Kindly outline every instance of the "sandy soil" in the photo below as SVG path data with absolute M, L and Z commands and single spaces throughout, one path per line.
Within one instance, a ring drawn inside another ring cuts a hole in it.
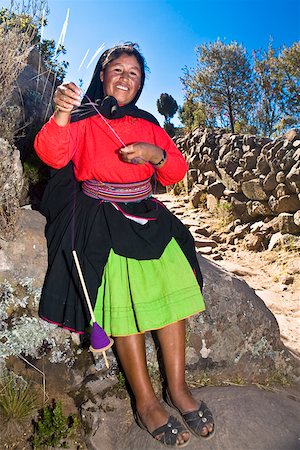
M 258 252 L 250 251 L 246 249 L 242 239 L 235 245 L 220 243 L 214 248 L 212 253 L 203 256 L 215 262 L 227 270 L 242 278 L 255 290 L 257 295 L 262 299 L 275 316 L 279 325 L 282 339 L 285 344 L 296 356 L 300 358 L 300 257 L 299 252 L 280 249 L 266 250 Z M 158 197 L 174 213 L 189 226 L 198 224 L 207 229 L 215 236 L 224 232 L 225 227 L 220 226 L 220 220 L 204 209 L 192 209 L 187 197 L 177 197 L 170 194 L 163 194 Z M 198 240 L 202 236 L 192 231 L 195 227 L 191 226 L 191 231 Z

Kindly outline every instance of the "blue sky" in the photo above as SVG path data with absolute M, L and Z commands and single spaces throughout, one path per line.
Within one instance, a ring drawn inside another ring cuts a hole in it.
M 70 64 L 67 79 L 78 83 L 79 78 L 83 79 L 86 88 L 93 72 L 93 65 L 86 69 L 87 63 L 100 45 L 104 43 L 106 48 L 123 41 L 133 41 L 138 43 L 151 71 L 147 78 L 144 90 L 138 104 L 142 108 L 152 112 L 163 124 L 163 118 L 157 111 L 156 102 L 162 92 L 166 92 L 172 95 L 179 105 L 183 103 L 183 92 L 180 77 L 184 66 L 193 67 L 196 63 L 195 47 L 203 43 L 212 42 L 219 38 L 226 43 L 234 41 L 244 45 L 249 53 L 254 49 L 267 48 L 270 36 L 272 36 L 274 47 L 289 46 L 300 39 L 300 0 L 136 0 L 48 0 L 50 11 L 48 18 L 48 25 L 45 29 L 45 37 L 58 40 L 66 15 L 67 9 L 70 9 L 69 23 L 64 44 L 68 52 L 64 57 Z M 82 69 L 77 71 L 88 48 L 90 53 Z M 0 6 L 7 6 L 10 1 L 1 1 Z M 172 121 L 178 125 L 177 118 Z

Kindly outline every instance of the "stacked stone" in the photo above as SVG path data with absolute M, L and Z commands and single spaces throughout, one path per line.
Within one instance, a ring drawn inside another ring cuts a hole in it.
M 188 179 L 190 187 L 192 187 L 191 200 L 196 208 L 200 197 L 204 192 L 208 194 L 207 199 L 208 206 L 211 210 L 221 201 L 226 201 L 230 203 L 234 218 L 239 219 L 241 223 L 248 223 L 263 219 L 269 220 L 276 217 L 279 230 L 286 233 L 300 234 L 300 130 L 292 129 L 282 136 L 274 140 L 259 136 L 229 134 L 222 130 L 214 131 L 197 129 L 191 133 L 176 139 L 176 143 L 186 157 L 189 164 L 189 170 Z

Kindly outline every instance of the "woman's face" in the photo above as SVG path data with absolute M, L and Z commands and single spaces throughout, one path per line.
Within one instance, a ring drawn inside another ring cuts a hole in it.
M 115 97 L 118 103 L 122 105 L 125 105 L 131 102 L 135 97 L 141 85 L 141 68 L 136 58 L 132 55 L 128 55 L 124 53 L 120 56 L 108 64 L 103 71 L 100 72 L 100 79 L 103 83 L 104 96 L 111 96 Z

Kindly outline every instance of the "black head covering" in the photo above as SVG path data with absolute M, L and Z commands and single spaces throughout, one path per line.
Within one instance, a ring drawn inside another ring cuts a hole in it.
M 129 43 L 125 43 L 114 47 L 105 51 L 100 57 L 95 68 L 92 79 L 80 106 L 71 113 L 71 122 L 75 122 L 96 115 L 100 113 L 109 119 L 121 118 L 127 115 L 145 119 L 159 126 L 159 124 L 156 118 L 148 112 L 140 109 L 135 105 L 141 94 L 145 80 L 145 60 L 137 48 L 137 44 Z M 125 53 L 129 55 L 135 56 L 141 68 L 141 82 L 139 90 L 133 100 L 128 104 L 123 106 L 119 106 L 116 99 L 111 96 L 104 97 L 103 84 L 100 78 L 100 72 L 104 70 L 109 63 Z

